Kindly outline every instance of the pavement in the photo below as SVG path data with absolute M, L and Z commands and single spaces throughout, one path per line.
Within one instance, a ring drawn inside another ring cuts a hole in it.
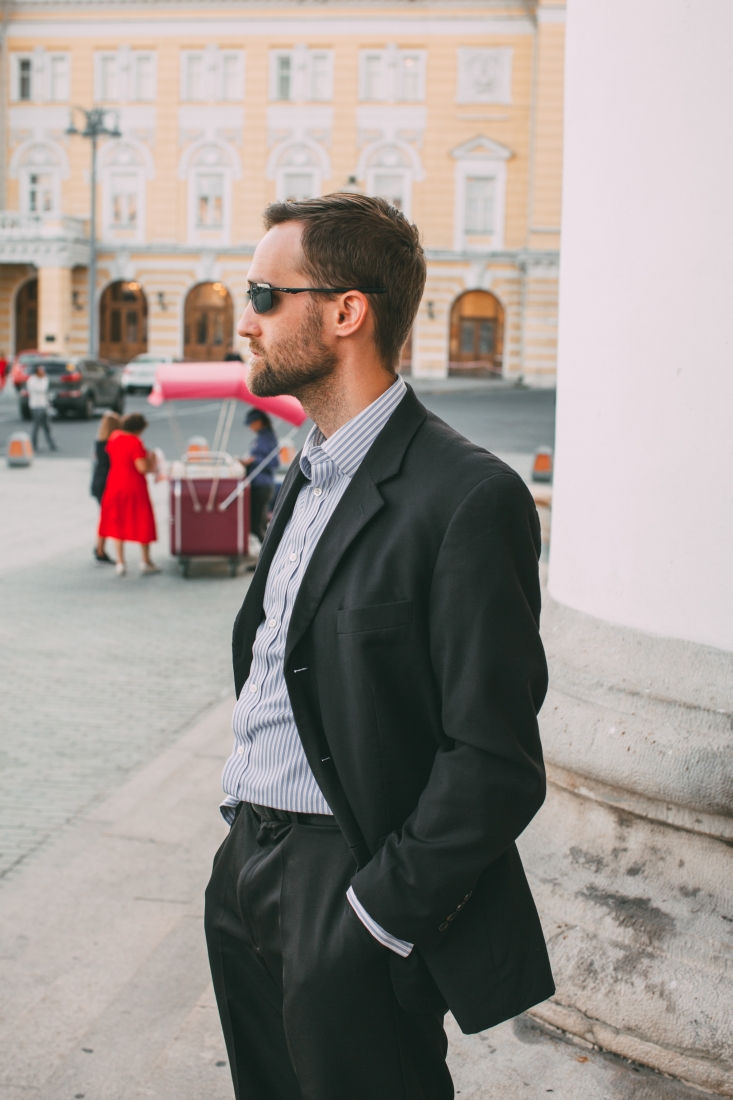
M 111 567 L 95 564 L 90 556 L 98 507 L 88 494 L 89 465 L 86 459 L 39 457 L 28 470 L 0 469 L 0 694 L 3 728 L 0 756 L 0 1100 L 144 1100 L 231 1100 L 232 1088 L 206 964 L 202 924 L 203 893 L 212 857 L 226 830 L 218 813 L 221 767 L 229 751 L 232 696 L 229 651 L 230 626 L 250 581 L 248 574 L 231 579 L 225 567 L 209 562 L 184 581 L 166 550 L 166 484 L 153 489 L 160 536 L 154 555 L 164 569 L 160 576 L 118 578 Z M 462 1036 L 449 1017 L 450 1065 L 461 1100 L 531 1100 L 551 1094 L 560 1100 L 688 1100 L 701 1095 L 617 1058 L 571 1043 L 524 1017 L 477 1036 Z

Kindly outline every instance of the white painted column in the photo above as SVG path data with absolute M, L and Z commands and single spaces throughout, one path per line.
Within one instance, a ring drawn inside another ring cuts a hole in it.
M 644 0 L 570 0 L 567 28 L 566 128 L 555 498 L 549 588 L 555 599 L 600 618 L 733 650 L 733 267 L 733 62 L 733 5 L 723 0 Z
M 733 290 L 730 261 L 733 250 L 733 5 L 723 0 L 569 0 L 556 458 L 549 588 L 542 627 L 550 661 L 551 687 L 541 718 L 550 785 L 547 804 L 520 843 L 545 923 L 558 989 L 534 1014 L 572 1034 L 725 1096 L 733 1096 L 733 939 L 733 567 Z

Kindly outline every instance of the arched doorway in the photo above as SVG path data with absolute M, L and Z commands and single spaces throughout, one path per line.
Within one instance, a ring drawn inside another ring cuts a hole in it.
M 208 282 L 195 285 L 187 295 L 184 310 L 184 358 L 188 360 L 209 361 L 223 360 L 233 337 L 233 305 L 231 296 L 222 282 Z
M 99 329 L 99 354 L 101 358 L 120 363 L 126 363 L 135 356 L 147 351 L 147 299 L 139 283 L 135 281 L 116 281 L 109 285 L 104 291 L 101 297 L 99 311 L 100 324 Z
M 464 293 L 455 302 L 451 310 L 449 374 L 454 375 L 486 376 L 502 374 L 504 324 L 504 309 L 496 297 L 488 291 L 476 290 Z
M 34 350 L 38 348 L 38 278 L 33 278 L 21 286 L 16 296 L 15 305 L 15 354 L 27 350 Z

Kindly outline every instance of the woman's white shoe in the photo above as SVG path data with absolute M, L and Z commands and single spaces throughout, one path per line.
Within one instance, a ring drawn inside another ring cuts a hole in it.
M 122 576 L 126 575 L 126 565 L 121 562 L 117 562 L 115 568 L 116 573 L 118 576 Z

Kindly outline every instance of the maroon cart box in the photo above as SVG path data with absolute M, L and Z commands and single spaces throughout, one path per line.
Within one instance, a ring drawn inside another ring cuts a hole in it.
M 242 479 L 223 478 L 217 479 L 209 478 L 175 479 L 170 482 L 170 508 L 171 554 L 185 560 L 194 557 L 219 556 L 237 559 L 248 554 L 250 505 L 249 501 L 250 491 L 249 486 L 242 488 Z M 238 488 L 240 493 L 229 500 Z

